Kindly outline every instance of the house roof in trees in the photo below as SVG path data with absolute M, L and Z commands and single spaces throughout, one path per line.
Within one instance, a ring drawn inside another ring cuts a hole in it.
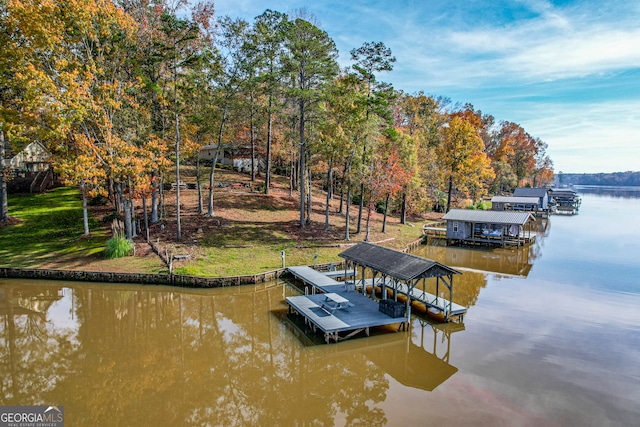
M 366 242 L 362 242 L 338 254 L 340 257 L 353 262 L 358 265 L 363 266 L 400 280 L 407 281 L 419 278 L 423 278 L 447 276 L 454 274 L 460 274 L 458 271 L 432 260 Z
M 30 163 L 47 163 L 52 154 L 45 148 L 43 144 L 37 141 L 33 141 L 26 146 L 19 152 L 12 156 L 5 153 L 5 159 L 8 159 L 8 166 L 14 169 L 19 169 L 23 168 Z
M 491 211 L 460 209 L 453 209 L 443 216 L 442 220 L 449 221 L 455 221 L 475 223 L 497 224 L 514 225 L 523 225 L 530 221 L 536 221 L 532 214 L 528 212 L 500 211 Z

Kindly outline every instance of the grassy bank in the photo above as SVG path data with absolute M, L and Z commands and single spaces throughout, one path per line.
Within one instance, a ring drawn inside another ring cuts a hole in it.
M 181 191 L 182 240 L 176 241 L 175 202 L 175 191 L 165 191 L 165 218 L 150 228 L 150 238 L 169 254 L 183 255 L 174 265 L 174 271 L 179 274 L 210 277 L 220 277 L 255 274 L 282 267 L 281 251 L 285 252 L 286 265 L 307 265 L 340 261 L 338 254 L 345 249 L 345 245 L 363 241 L 365 237 L 365 219 L 362 232 L 356 234 L 357 206 L 351 206 L 350 242 L 344 240 L 346 227 L 344 215 L 338 213 L 339 200 L 332 200 L 330 211 L 330 231 L 324 231 L 325 213 L 325 194 L 315 191 L 311 221 L 305 228 L 300 228 L 296 194 L 290 196 L 286 179 L 276 180 L 269 196 L 254 191 L 247 175 L 229 171 L 219 171 L 218 180 L 230 184 L 214 190 L 214 217 L 196 213 L 197 191 L 192 189 Z M 141 236 L 136 238 L 136 256 L 106 261 L 104 257 L 105 244 L 110 235 L 109 224 L 102 218 L 113 211 L 109 208 L 92 210 L 91 237 L 83 238 L 81 201 L 77 189 L 59 188 L 42 195 L 22 195 L 9 197 L 10 215 L 21 219 L 19 224 L 0 228 L 0 266 L 26 268 L 47 268 L 101 271 L 154 273 L 167 271 L 166 267 L 150 249 Z M 397 218 L 389 217 L 386 234 L 381 232 L 382 216 L 375 213 L 372 219 L 370 241 L 381 242 L 386 246 L 401 249 L 421 236 L 420 225 L 402 225 Z M 138 219 L 143 217 L 138 205 Z
M 17 225 L 0 228 L 0 265 L 14 267 L 32 267 L 64 258 L 76 256 L 84 257 L 100 253 L 103 249 L 106 235 L 102 229 L 89 238 L 80 238 L 83 233 L 82 212 L 81 205 L 78 201 L 78 193 L 75 189 L 63 188 L 58 188 L 44 194 L 9 195 L 9 215 L 20 220 Z M 91 228 L 97 228 L 96 220 L 91 220 Z
M 109 227 L 97 218 L 90 216 L 90 237 L 84 237 L 82 204 L 78 190 L 74 188 L 56 188 L 42 194 L 31 194 L 9 195 L 9 215 L 17 220 L 17 224 L 0 227 L 0 266 L 18 268 L 42 268 L 105 271 L 158 272 L 164 269 L 159 261 L 151 259 L 147 260 L 130 258 L 125 261 L 104 259 L 105 244 L 110 235 Z

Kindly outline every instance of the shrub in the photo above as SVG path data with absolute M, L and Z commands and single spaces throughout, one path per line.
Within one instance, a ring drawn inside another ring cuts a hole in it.
M 121 237 L 117 236 L 108 240 L 106 244 L 107 246 L 106 257 L 110 259 L 123 257 L 128 256 L 133 252 L 134 247 L 134 243 L 128 239 Z
M 108 259 L 118 258 L 128 256 L 134 251 L 134 243 L 126 238 L 124 234 L 124 228 L 122 222 L 118 220 L 114 220 L 112 224 L 113 237 L 107 241 L 106 246 L 107 246 L 106 255 Z

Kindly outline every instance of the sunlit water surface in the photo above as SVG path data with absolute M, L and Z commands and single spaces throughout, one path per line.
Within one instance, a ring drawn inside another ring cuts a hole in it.
M 0 405 L 64 405 L 67 426 L 332 425 L 425 425 L 433 423 L 452 425 L 565 426 L 640 425 L 640 232 L 637 222 L 640 193 L 598 192 L 583 190 L 583 202 L 578 216 L 554 216 L 539 228 L 537 243 L 524 249 L 482 249 L 448 248 L 436 243 L 421 248 L 418 254 L 444 263 L 464 273 L 454 278 L 454 301 L 470 308 L 462 324 L 437 325 L 415 316 L 410 332 L 376 331 L 375 335 L 325 346 L 287 319 L 284 296 L 298 294 L 297 289 L 284 282 L 228 289 L 188 290 L 164 287 L 0 280 Z

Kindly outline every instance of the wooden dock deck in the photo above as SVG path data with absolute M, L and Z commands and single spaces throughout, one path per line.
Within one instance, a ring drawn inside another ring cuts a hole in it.
M 339 294 L 342 292 L 350 292 L 349 295 L 354 295 L 353 290 L 362 287 L 363 282 L 365 286 L 371 286 L 374 284 L 379 287 L 384 284 L 389 290 L 395 290 L 406 297 L 410 297 L 412 301 L 416 301 L 423 304 L 428 308 L 438 311 L 447 317 L 458 317 L 461 321 L 468 308 L 446 299 L 417 288 L 413 288 L 409 294 L 408 287 L 405 283 L 398 283 L 394 284 L 393 280 L 388 280 L 383 283 L 382 278 L 372 279 L 338 282 L 332 279 L 325 273 L 319 272 L 308 266 L 298 266 L 296 267 L 289 267 L 289 271 L 296 277 L 315 288 L 313 292 L 317 289 L 326 293 L 331 292 L 335 292 Z
M 324 274 L 306 266 L 289 267 L 289 271 L 296 277 L 322 292 L 317 294 L 288 297 L 286 299 L 290 311 L 294 310 L 305 318 L 305 321 L 324 333 L 325 340 L 328 344 L 332 340 L 336 342 L 347 339 L 363 331 L 368 335 L 371 327 L 381 326 L 399 323 L 403 324 L 409 321 L 407 317 L 392 317 L 379 311 L 379 304 L 366 296 L 349 289 L 354 289 L 344 283 L 338 282 Z M 329 302 L 337 300 L 345 299 L 349 303 L 336 308 L 327 307 Z M 327 294 L 335 294 L 331 299 Z
M 320 290 L 324 292 L 333 292 L 333 290 L 325 290 L 325 286 L 332 286 L 339 285 L 344 288 L 344 285 L 325 274 L 315 270 L 313 268 L 306 266 L 295 266 L 291 267 L 288 267 L 288 271 L 297 278 L 312 286 L 312 287 Z

